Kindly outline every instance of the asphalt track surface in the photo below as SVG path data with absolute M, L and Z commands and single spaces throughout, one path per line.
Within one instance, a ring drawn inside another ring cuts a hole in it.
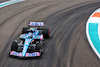
M 0 3 L 5 2 L 10 0 L 0 0 Z
M 93 51 L 89 44 L 87 40 L 85 31 L 86 23 L 89 17 L 93 11 L 100 7 L 100 2 L 95 0 L 96 1 L 91 1 L 87 0 L 81 1 L 76 0 L 74 1 L 63 1 L 65 0 L 59 1 L 44 1 L 42 0 L 38 2 L 39 1 L 35 1 L 30 0 L 23 2 L 8 6 L 0 9 L 0 67 L 100 67 L 100 61 L 99 59 Z M 51 34 L 50 39 L 47 39 L 45 40 L 44 53 L 42 57 L 43 58 L 37 59 L 33 58 L 29 59 L 24 59 L 10 58 L 8 55 L 12 41 L 19 38 L 20 34 L 21 34 L 21 30 L 23 27 L 27 27 L 29 21 L 41 21 L 45 22 L 46 26 L 47 27 L 51 30 Z

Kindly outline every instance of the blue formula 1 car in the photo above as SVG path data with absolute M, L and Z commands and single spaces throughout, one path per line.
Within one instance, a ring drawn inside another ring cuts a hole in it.
M 17 40 L 14 41 L 11 46 L 11 50 L 9 54 L 11 56 L 15 56 L 23 58 L 24 57 L 40 57 L 41 56 L 43 52 L 44 38 L 49 38 L 50 30 L 48 28 L 44 28 L 44 23 L 42 22 L 30 22 L 29 25 L 29 27 L 25 27 L 22 29 L 22 33 L 20 37 L 20 41 L 21 40 L 18 44 Z

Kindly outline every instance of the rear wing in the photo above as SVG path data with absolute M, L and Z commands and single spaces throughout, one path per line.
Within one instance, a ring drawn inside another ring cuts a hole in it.
M 45 26 L 44 22 L 30 22 L 28 26 L 31 27 L 44 27 Z

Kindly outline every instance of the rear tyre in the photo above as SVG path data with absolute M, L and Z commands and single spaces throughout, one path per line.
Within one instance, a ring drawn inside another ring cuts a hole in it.
M 27 33 L 28 33 L 27 28 L 28 30 L 28 27 L 24 27 L 22 30 L 22 34 Z
M 11 46 L 11 51 L 17 51 L 18 46 L 17 42 L 13 42 Z
M 44 38 L 49 38 L 50 34 L 50 30 L 48 28 L 44 28 L 43 30 L 43 34 Z

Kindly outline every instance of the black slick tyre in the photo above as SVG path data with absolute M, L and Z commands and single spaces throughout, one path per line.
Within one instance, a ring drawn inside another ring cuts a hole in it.
M 16 51 L 18 47 L 18 46 L 17 42 L 13 42 L 11 46 L 11 51 Z
M 49 38 L 50 34 L 50 30 L 48 28 L 44 28 L 43 30 L 43 34 L 44 38 Z
M 22 30 L 22 34 L 27 33 L 28 33 L 27 28 L 28 30 L 28 27 L 24 27 Z
M 39 51 L 41 48 L 41 43 L 37 44 L 37 50 Z

